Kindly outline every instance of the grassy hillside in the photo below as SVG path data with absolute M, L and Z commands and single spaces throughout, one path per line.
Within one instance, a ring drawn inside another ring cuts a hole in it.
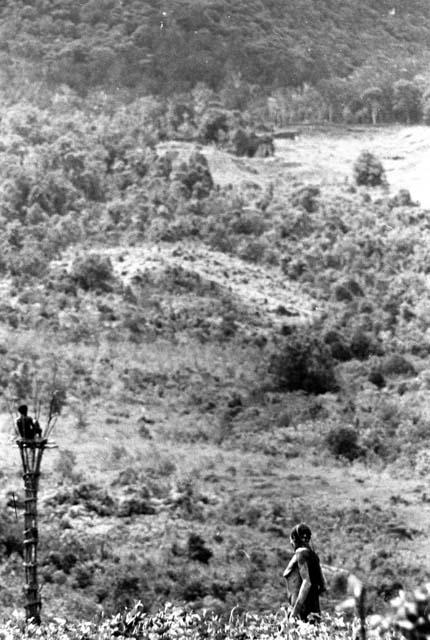
M 0 371 L 4 404 L 2 428 L 5 442 L 12 429 L 6 400 L 28 400 L 35 378 L 48 393 L 53 371 L 66 402 L 56 435 L 59 449 L 47 452 L 41 484 L 41 572 L 45 614 L 87 619 L 102 611 L 110 614 L 140 598 L 146 611 L 159 609 L 167 600 L 226 613 L 236 605 L 257 611 L 275 610 L 286 602 L 280 575 L 289 558 L 289 530 L 299 519 L 310 522 L 322 561 L 352 570 L 369 583 L 372 608 L 391 596 L 400 583 L 412 588 L 427 575 L 429 517 L 427 488 L 429 432 L 428 212 L 380 188 L 357 187 L 336 169 L 329 177 L 330 142 L 323 174 L 315 170 L 311 184 L 281 145 L 274 158 L 240 159 L 219 148 L 161 140 L 155 101 L 139 99 L 125 108 L 111 103 L 77 102 L 66 92 L 41 106 L 25 104 L 3 107 L 0 131 L 1 353 Z M 22 495 L 17 452 L 12 443 L 1 450 L 3 485 L 0 536 L 3 613 L 7 616 L 21 600 L 21 523 L 15 519 L 13 492 L 20 511 Z M 330 609 L 342 597 L 334 585 L 324 606 Z M 291 143 L 291 151 L 310 144 L 311 138 Z

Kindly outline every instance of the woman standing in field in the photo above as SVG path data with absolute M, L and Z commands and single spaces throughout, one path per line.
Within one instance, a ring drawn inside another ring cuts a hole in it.
M 294 550 L 294 554 L 283 574 L 287 582 L 287 587 L 289 602 L 292 607 L 290 617 L 299 618 L 304 621 L 308 621 L 318 619 L 320 615 L 320 608 L 319 597 L 326 589 L 325 581 L 322 572 L 318 555 L 310 548 L 311 530 L 307 525 L 302 523 L 293 528 L 290 535 L 290 541 Z

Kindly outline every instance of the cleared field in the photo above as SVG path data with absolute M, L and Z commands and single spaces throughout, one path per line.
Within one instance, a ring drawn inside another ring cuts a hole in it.
M 413 199 L 419 201 L 423 207 L 430 207 L 430 184 L 428 178 L 428 169 L 430 165 L 430 128 L 423 126 L 406 127 L 373 128 L 322 130 L 303 130 L 302 135 L 295 140 L 276 140 L 276 154 L 273 162 L 275 166 L 280 162 L 285 163 L 283 169 L 292 176 L 313 182 L 322 182 L 326 184 L 338 183 L 351 178 L 353 163 L 361 151 L 369 150 L 381 159 L 385 168 L 390 190 L 395 193 L 402 188 L 409 189 Z

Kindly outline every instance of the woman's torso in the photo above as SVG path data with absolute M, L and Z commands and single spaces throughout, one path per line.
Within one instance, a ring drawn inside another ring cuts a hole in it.
M 321 571 L 318 557 L 310 548 L 303 548 L 297 549 L 284 574 L 287 582 L 287 592 L 289 603 L 293 605 L 299 594 L 300 588 L 303 581 L 301 577 L 298 563 L 297 552 L 301 551 L 301 557 L 305 559 L 307 564 L 311 587 L 308 593 L 301 612 L 301 617 L 305 620 L 310 613 L 320 613 L 319 595 L 321 580 Z

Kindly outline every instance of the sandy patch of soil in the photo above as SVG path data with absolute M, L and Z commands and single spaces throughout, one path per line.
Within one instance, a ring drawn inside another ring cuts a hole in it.
M 154 275 L 168 268 L 176 268 L 199 276 L 204 283 L 213 283 L 233 296 L 248 313 L 257 317 L 259 326 L 272 326 L 276 324 L 298 324 L 312 321 L 321 310 L 311 297 L 303 293 L 296 283 L 288 281 L 279 268 L 251 264 L 236 257 L 208 249 L 201 245 L 190 243 L 146 243 L 136 247 L 95 248 L 94 251 L 110 257 L 116 274 L 126 285 L 135 275 L 149 273 Z M 69 268 L 73 257 L 69 254 L 60 261 L 53 264 L 54 267 Z

